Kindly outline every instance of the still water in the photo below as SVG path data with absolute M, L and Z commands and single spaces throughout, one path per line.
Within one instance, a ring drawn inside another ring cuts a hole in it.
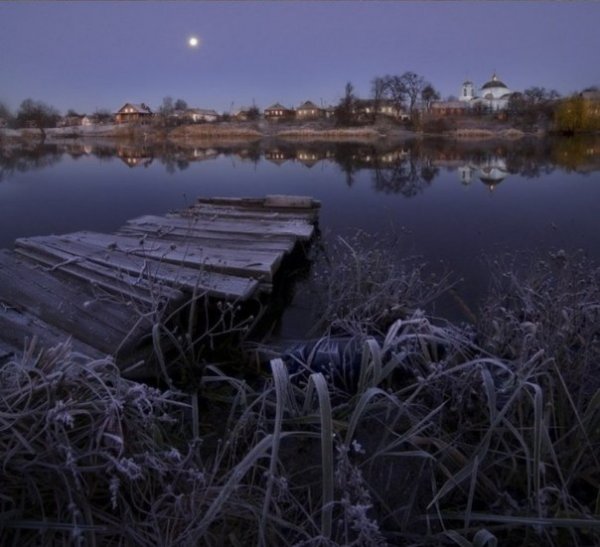
M 511 251 L 549 251 L 582 249 L 595 259 L 600 259 L 600 139 L 522 141 L 512 143 L 427 141 L 391 145 L 255 143 L 224 146 L 169 147 L 152 148 L 136 146 L 78 142 L 41 146 L 26 150 L 0 149 L 0 248 L 11 248 L 15 239 L 19 237 L 86 230 L 112 232 L 135 216 L 164 213 L 191 204 L 197 196 L 262 196 L 275 193 L 313 196 L 322 203 L 319 225 L 325 242 L 352 235 L 359 230 L 381 237 L 397 234 L 395 252 L 404 256 L 418 255 L 431 265 L 432 271 L 449 270 L 462 282 L 458 287 L 470 301 L 485 291 L 487 271 L 483 260 Z

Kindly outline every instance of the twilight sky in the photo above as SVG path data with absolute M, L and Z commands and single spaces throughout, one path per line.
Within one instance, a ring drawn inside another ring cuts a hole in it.
M 359 96 L 368 97 L 372 78 L 412 70 L 426 77 L 443 95 L 458 94 L 461 83 L 469 78 L 479 86 L 490 78 L 493 71 L 514 91 L 535 85 L 556 89 L 564 95 L 600 83 L 600 2 L 169 2 L 0 2 L 0 100 L 16 111 L 21 101 L 29 97 L 47 102 L 63 112 L 70 108 L 91 114 L 96 108 L 118 109 L 125 101 L 145 102 L 155 109 L 166 95 L 184 99 L 192 106 L 225 111 L 255 104 L 262 109 L 277 101 L 292 107 L 307 99 L 328 104 L 336 103 L 342 95 L 346 81 L 352 81 Z M 199 48 L 190 48 L 186 42 L 192 34 L 202 40 Z

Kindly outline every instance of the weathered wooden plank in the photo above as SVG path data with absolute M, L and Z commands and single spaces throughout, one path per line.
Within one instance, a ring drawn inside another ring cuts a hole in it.
M 207 204 L 198 203 L 180 211 L 170 213 L 169 216 L 186 218 L 190 216 L 197 217 L 234 219 L 246 219 L 270 221 L 291 221 L 296 220 L 311 223 L 315 220 L 315 210 L 280 209 L 250 208 L 238 207 L 222 205 L 218 206 Z
M 127 254 L 115 248 L 102 247 L 81 241 L 74 241 L 62 236 L 44 236 L 40 237 L 22 239 L 16 241 L 16 246 L 27 245 L 26 241 L 34 241 L 38 244 L 74 256 L 84 257 L 92 263 L 119 271 L 126 272 L 135 277 L 146 279 L 151 283 L 162 283 L 190 293 L 195 292 L 205 292 L 211 296 L 228 299 L 237 299 L 244 300 L 250 297 L 258 288 L 258 282 L 251 279 L 203 270 L 193 269 L 131 254 Z
M 272 195 L 265 198 L 229 198 L 225 197 L 211 198 L 198 198 L 196 204 L 192 206 L 194 209 L 213 208 L 221 208 L 226 209 L 240 213 L 248 213 L 273 215 L 277 215 L 281 218 L 292 218 L 299 217 L 313 223 L 317 222 L 320 206 L 320 202 L 311 198 L 298 197 L 298 205 L 306 204 L 306 207 L 300 206 L 295 207 L 292 200 L 286 200 L 287 196 Z M 183 210 L 182 214 L 186 214 L 187 210 Z
M 252 251 L 205 248 L 196 246 L 189 242 L 180 245 L 175 242 L 146 238 L 142 239 L 130 237 L 89 232 L 78 232 L 60 237 L 68 241 L 79 241 L 107 249 L 115 248 L 124 252 L 167 262 L 204 269 L 271 281 L 276 270 L 282 258 L 282 252 Z
M 266 195 L 264 202 L 264 206 L 268 208 L 279 207 L 279 208 L 302 209 L 308 208 L 309 209 L 316 207 L 316 203 L 314 199 L 308 196 L 301 196 L 274 194 L 272 195 Z
M 240 207 L 267 207 L 271 208 L 275 207 L 286 208 L 296 208 L 300 209 L 309 208 L 319 208 L 321 205 L 319 201 L 307 196 L 297 196 L 278 194 L 267 195 L 265 198 L 229 197 L 199 197 L 196 202 L 217 205 L 234 205 Z
M 173 231 L 177 234 L 192 235 L 200 239 L 205 239 L 219 244 L 223 241 L 223 245 L 232 248 L 251 248 L 255 245 L 258 251 L 261 246 L 265 244 L 265 250 L 291 250 L 296 242 L 295 235 L 271 233 L 224 232 L 207 230 L 196 225 L 193 220 L 175 216 L 165 217 L 146 215 L 135 219 L 129 220 L 124 228 L 139 227 L 146 227 L 150 229 L 162 231 L 166 234 Z
M 140 238 L 144 237 L 169 241 L 181 244 L 188 241 L 198 246 L 219 249 L 238 249 L 248 251 L 259 251 L 280 252 L 286 254 L 290 253 L 295 245 L 293 237 L 279 240 L 271 240 L 247 235 L 244 239 L 238 238 L 232 239 L 223 234 L 217 234 L 223 237 L 206 237 L 201 231 L 148 224 L 142 224 L 136 225 L 132 224 L 125 226 L 118 230 L 117 235 Z
M 140 319 L 131 306 L 119 305 L 107 299 L 99 299 L 92 290 L 79 284 L 73 284 L 62 282 L 48 273 L 31 266 L 8 251 L 2 250 L 0 254 L 0 302 L 17 309 L 23 309 L 49 323 L 103 352 L 113 354 L 121 350 L 126 352 L 135 347 L 150 327 L 148 319 Z
M 26 338 L 31 341 L 35 335 L 38 341 L 37 348 L 44 347 L 52 347 L 70 338 L 73 350 L 93 358 L 103 358 L 106 354 L 89 345 L 82 342 L 63 331 L 45 322 L 23 310 L 2 306 L 0 310 L 0 332 L 2 336 L 0 343 L 0 349 L 4 348 L 5 352 L 9 351 L 17 356 L 23 353 Z
M 184 298 L 183 292 L 160 283 L 151 282 L 139 276 L 134 276 L 125 271 L 104 266 L 87 259 L 83 256 L 61 250 L 48 245 L 44 245 L 34 238 L 16 240 L 15 248 L 16 252 L 48 267 L 47 270 L 78 279 L 113 294 L 133 299 L 145 305 L 149 308 L 158 307 L 159 303 L 172 302 L 176 304 Z
M 213 232 L 225 232 L 231 234 L 243 233 L 250 234 L 273 234 L 293 236 L 302 240 L 307 240 L 311 238 L 314 232 L 314 226 L 309 222 L 302 220 L 282 220 L 222 219 L 218 218 L 210 219 L 205 218 L 185 217 L 178 214 L 170 214 L 165 216 L 168 219 L 178 219 L 186 225 Z

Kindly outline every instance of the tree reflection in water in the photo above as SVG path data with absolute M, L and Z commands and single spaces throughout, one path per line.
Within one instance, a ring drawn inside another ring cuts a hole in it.
M 25 145 L 17 148 L 13 147 L 0 146 L 0 182 L 8 179 L 16 174 L 45 168 L 57 163 L 62 159 L 63 151 L 59 150 L 57 146 L 39 145 Z
M 461 141 L 442 139 L 415 140 L 392 144 L 384 140 L 373 143 L 294 143 L 286 141 L 269 140 L 228 144 L 215 142 L 177 146 L 168 142 L 152 146 L 127 141 L 118 143 L 71 140 L 54 144 L 0 144 L 0 181 L 21 173 L 54 165 L 66 155 L 74 159 L 91 154 L 104 162 L 117 158 L 130 168 L 148 167 L 156 161 L 169 173 L 187 170 L 192 163 L 212 160 L 223 155 L 255 165 L 264 160 L 279 166 L 291 162 L 310 168 L 323 161 L 335 163 L 344 174 L 347 186 L 353 186 L 358 173 L 363 171 L 371 174 L 374 189 L 379 192 L 401 194 L 407 197 L 416 196 L 430 186 L 442 169 L 456 173 L 457 180 L 467 185 L 473 180 L 494 177 L 499 180 L 515 174 L 528 178 L 540 177 L 549 174 L 557 168 L 584 173 L 600 170 L 600 137 L 557 137 L 544 139 L 534 138 L 515 141 Z
M 432 165 L 420 165 L 418 159 L 411 157 L 407 159 L 401 159 L 390 166 L 381 167 L 381 165 L 374 166 L 373 173 L 373 181 L 375 190 L 379 192 L 401 194 L 407 197 L 413 197 L 422 192 L 425 188 L 429 186 L 440 170 Z

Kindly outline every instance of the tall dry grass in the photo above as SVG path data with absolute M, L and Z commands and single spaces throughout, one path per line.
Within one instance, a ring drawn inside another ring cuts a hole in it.
M 501 267 L 497 287 L 483 309 L 481 324 L 468 329 L 432 320 L 417 309 L 394 321 L 381 336 L 367 333 L 373 315 L 367 313 L 364 324 L 352 323 L 362 334 L 353 389 L 341 389 L 326 379 L 327 356 L 321 372 L 314 372 L 314 361 L 294 372 L 280 359 L 272 360 L 262 383 L 250 384 L 209 363 L 205 367 L 196 427 L 192 428 L 191 396 L 172 391 L 166 393 L 122 379 L 110 360 L 92 361 L 71 352 L 67 345 L 39 353 L 32 345 L 23 357 L 0 368 L 0 447 L 1 455 L 0 534 L 5 545 L 71 544 L 120 545 L 391 545 L 530 546 L 596 545 L 600 543 L 600 387 L 595 372 L 599 355 L 599 269 L 580 256 L 559 254 L 522 274 Z
M 339 237 L 329 245 L 325 252 L 318 256 L 311 288 L 318 303 L 312 330 L 313 335 L 380 333 L 381 337 L 396 319 L 406 317 L 416 309 L 426 307 L 453 286 L 451 275 L 446 272 L 436 276 L 430 273 L 427 264 L 418 257 L 401 256 L 391 250 L 401 246 L 398 236 L 394 235 L 390 238 L 376 237 L 370 234 L 359 232 L 348 238 Z

